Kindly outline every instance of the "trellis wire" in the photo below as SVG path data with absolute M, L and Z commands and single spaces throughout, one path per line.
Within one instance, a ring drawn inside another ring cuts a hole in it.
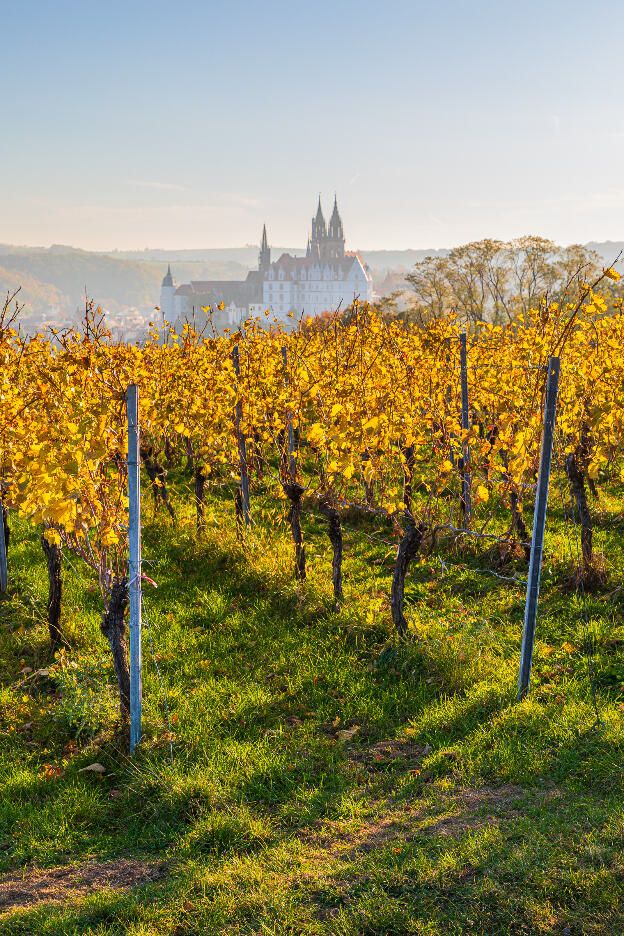
M 476 572 L 482 574 L 486 574 L 494 576 L 501 580 L 511 582 L 517 584 L 524 585 L 528 584 L 527 580 L 521 579 L 515 576 L 506 576 L 499 573 L 494 570 L 475 568 L 464 564 L 452 563 L 447 561 L 436 555 L 435 558 L 445 572 L 449 568 L 456 568 L 463 571 L 470 572 Z
M 535 370 L 542 372 L 544 369 L 542 365 L 524 365 L 520 364 L 516 365 L 491 365 L 489 362 L 484 364 L 468 364 L 466 368 L 470 370 L 483 369 L 498 371 L 503 371 L 517 369 L 526 371 Z M 451 365 L 445 364 L 443 368 L 450 370 L 460 370 L 460 365 Z M 468 347 L 471 348 L 478 347 L 478 345 L 473 344 Z
M 453 563 L 443 559 L 437 555 L 433 557 L 445 570 L 449 567 L 456 568 L 465 571 L 491 575 L 501 580 L 523 585 L 527 585 L 527 580 L 521 579 L 515 576 L 505 576 L 491 569 L 485 569 L 477 568 L 463 564 Z M 388 546 L 396 551 L 399 543 L 387 540 L 351 526 L 341 521 L 342 529 L 368 539 L 376 543 Z M 326 518 L 309 510 L 303 509 L 302 513 L 318 522 L 327 522 Z M 523 545 L 514 540 L 510 540 L 489 534 L 488 537 L 494 537 L 496 541 L 504 544 Z M 475 536 L 485 536 L 485 534 L 478 534 L 471 531 L 455 530 L 459 533 L 464 533 Z

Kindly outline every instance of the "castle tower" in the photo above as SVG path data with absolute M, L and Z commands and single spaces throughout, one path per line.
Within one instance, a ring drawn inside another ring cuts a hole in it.
M 327 238 L 325 244 L 325 255 L 322 259 L 339 259 L 344 257 L 344 251 L 345 241 L 342 222 L 340 216 L 337 205 L 337 200 L 335 195 L 333 210 L 328 229 Z
M 176 291 L 176 287 L 174 283 L 169 264 L 167 273 L 163 279 L 161 287 L 160 300 L 160 309 L 164 319 L 172 325 L 174 318 L 174 295 Z
M 312 221 L 312 235 L 310 241 L 311 256 L 318 259 L 323 258 L 324 252 L 324 245 L 327 238 L 327 232 L 324 217 L 322 212 L 320 194 L 316 216 Z
M 259 254 L 259 270 L 262 274 L 268 272 L 271 264 L 271 252 L 268 243 L 266 228 L 266 223 L 263 228 L 260 251 Z

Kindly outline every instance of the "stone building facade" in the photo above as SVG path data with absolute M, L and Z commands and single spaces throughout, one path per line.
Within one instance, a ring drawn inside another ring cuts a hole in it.
M 355 300 L 372 301 L 373 287 L 371 274 L 359 254 L 345 251 L 345 241 L 342 223 L 335 198 L 330 222 L 326 225 L 319 197 L 318 209 L 314 218 L 305 256 L 297 257 L 285 252 L 272 263 L 265 224 L 262 234 L 257 270 L 251 270 L 243 281 L 198 281 L 176 286 L 169 266 L 161 286 L 160 307 L 166 320 L 180 326 L 196 317 L 196 321 L 202 321 L 201 309 L 210 306 L 213 311 L 213 327 L 220 332 L 227 328 L 235 328 L 250 316 L 268 310 L 287 327 L 294 327 L 303 318 L 316 316 L 328 311 L 347 308 Z

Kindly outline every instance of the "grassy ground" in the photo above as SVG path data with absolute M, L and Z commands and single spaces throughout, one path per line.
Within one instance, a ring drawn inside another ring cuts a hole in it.
M 37 533 L 13 520 L 10 596 L 0 610 L 0 935 L 201 934 L 546 934 L 615 934 L 624 932 L 624 733 L 623 594 L 616 591 L 623 562 L 621 491 L 602 496 L 596 545 L 608 558 L 610 586 L 588 599 L 588 626 L 582 623 L 577 600 L 563 587 L 570 570 L 561 511 L 551 505 L 531 697 L 515 704 L 524 586 L 450 565 L 485 566 L 493 557 L 440 548 L 446 569 L 433 557 L 412 566 L 408 614 L 416 640 L 403 648 L 394 642 L 388 606 L 393 548 L 361 534 L 390 539 L 389 530 L 372 526 L 346 531 L 345 607 L 334 612 L 330 595 L 330 552 L 323 524 L 306 517 L 309 577 L 303 586 L 293 582 L 291 549 L 280 511 L 261 511 L 245 557 L 234 536 L 231 501 L 224 496 L 210 501 L 206 534 L 196 538 L 189 511 L 178 525 L 148 516 L 143 536 L 147 572 L 159 585 L 145 594 L 154 652 L 166 689 L 173 734 L 172 765 L 161 689 L 145 633 L 145 736 L 132 761 L 120 751 L 114 733 L 115 702 L 112 668 L 99 628 L 100 600 L 89 572 L 75 561 L 65 567 L 64 628 L 71 648 L 51 667 L 45 624 L 46 579 Z M 598 703 L 602 726 L 596 728 L 584 650 L 595 650 Z M 97 762 L 106 772 L 83 770 Z M 61 901 L 36 903 L 37 896 Z

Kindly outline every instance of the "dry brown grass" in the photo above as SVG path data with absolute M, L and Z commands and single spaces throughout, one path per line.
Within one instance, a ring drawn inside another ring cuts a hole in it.
M 166 876 L 167 868 L 164 863 L 122 859 L 112 862 L 83 864 L 42 869 L 34 868 L 0 878 L 0 914 L 21 908 L 31 908 L 41 903 L 63 903 L 79 899 L 105 889 L 126 890 Z

